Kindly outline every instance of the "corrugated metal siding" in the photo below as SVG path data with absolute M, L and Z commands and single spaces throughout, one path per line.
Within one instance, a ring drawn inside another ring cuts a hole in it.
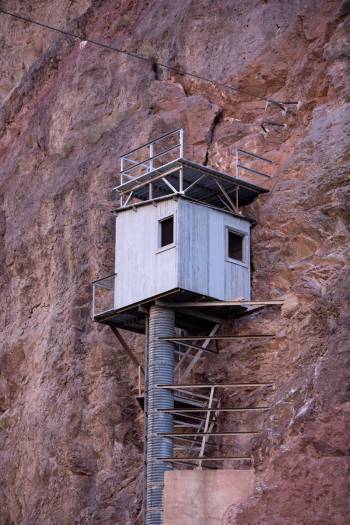
M 116 223 L 116 281 L 115 308 L 120 308 L 171 290 L 178 287 L 190 291 L 222 300 L 239 299 L 250 299 L 250 222 L 206 206 L 182 199 L 160 201 L 156 206 L 151 204 L 141 207 L 137 211 L 127 210 L 117 216 Z M 227 227 L 237 230 L 247 235 L 245 246 L 246 252 L 246 266 L 227 261 L 226 244 Z M 174 214 L 175 236 L 175 247 L 159 252 L 159 220 Z
M 179 204 L 179 264 L 178 268 L 179 276 L 179 287 L 222 300 L 228 300 L 238 298 L 250 299 L 250 222 L 201 205 L 181 200 Z M 245 247 L 245 265 L 237 264 L 226 259 L 226 243 L 227 227 L 246 234 Z
M 115 308 L 119 308 L 172 289 L 177 286 L 177 253 L 178 247 L 175 237 L 175 247 L 158 252 L 159 234 L 159 220 L 175 213 L 175 236 L 177 232 L 176 217 L 177 204 L 173 199 L 159 203 L 156 207 L 151 204 L 141 208 L 137 211 L 129 210 L 118 215 L 116 219 L 116 247 L 115 270 L 117 274 L 116 283 Z
M 209 215 L 207 207 L 190 203 L 184 206 L 184 201 L 179 201 L 179 220 L 179 267 L 178 265 L 180 287 L 192 291 L 208 295 L 209 289 L 209 245 L 208 241 L 209 223 Z

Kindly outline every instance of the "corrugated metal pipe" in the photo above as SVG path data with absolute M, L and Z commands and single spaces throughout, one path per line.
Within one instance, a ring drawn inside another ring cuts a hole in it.
M 158 413 L 157 408 L 174 408 L 174 396 L 173 391 L 155 388 L 157 384 L 173 384 L 174 376 L 174 344 L 166 341 L 159 340 L 160 337 L 173 337 L 175 333 L 175 322 L 174 313 L 171 309 L 155 306 L 151 306 L 150 311 L 148 336 L 149 340 L 147 362 L 146 422 L 146 428 L 147 438 L 145 450 L 146 456 L 146 477 L 145 525 L 163 525 L 163 498 L 164 472 L 172 469 L 171 465 L 156 460 L 157 457 L 171 457 L 173 453 L 172 439 L 155 436 L 157 432 L 173 433 L 173 414 Z

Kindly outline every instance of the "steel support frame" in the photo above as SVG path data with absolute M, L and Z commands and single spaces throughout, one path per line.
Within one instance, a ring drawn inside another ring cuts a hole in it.
M 235 190 L 234 201 L 221 183 L 216 177 L 207 173 L 201 175 L 186 187 L 184 187 L 183 172 L 183 167 L 178 167 L 165 173 L 159 172 L 159 177 L 152 177 L 151 181 L 140 184 L 140 186 L 148 185 L 148 201 L 155 201 L 153 183 L 159 179 L 163 181 L 170 191 L 162 196 L 162 198 L 180 195 L 186 196 L 189 190 L 194 188 L 197 185 L 205 178 L 211 177 L 215 182 L 220 192 L 215 195 L 221 200 L 227 211 L 236 215 L 241 215 L 241 211 L 239 209 L 238 195 L 239 187 L 235 186 Z M 120 208 L 126 208 L 132 201 L 134 193 L 138 188 L 138 186 L 129 191 L 123 191 L 119 189 L 120 197 Z M 166 177 L 170 174 L 177 177 L 177 190 L 175 187 Z M 157 173 L 158 169 L 153 169 L 153 173 Z
M 144 389 L 145 423 L 145 456 L 147 456 L 149 431 L 148 426 L 148 418 L 152 413 L 167 414 L 173 418 L 173 432 L 163 432 L 155 431 L 154 436 L 174 440 L 187 441 L 189 445 L 176 446 L 174 449 L 187 451 L 196 456 L 174 457 L 157 456 L 154 460 L 171 464 L 182 464 L 200 469 L 204 468 L 216 468 L 208 466 L 213 462 L 230 461 L 238 462 L 247 461 L 252 462 L 252 458 L 248 456 L 206 456 L 207 447 L 216 447 L 215 443 L 207 442 L 211 438 L 221 436 L 236 437 L 246 435 L 255 435 L 261 433 L 260 429 L 242 431 L 220 432 L 216 427 L 217 419 L 220 413 L 233 413 L 266 412 L 270 406 L 244 407 L 222 407 L 219 394 L 219 389 L 230 388 L 234 389 L 269 388 L 274 387 L 273 382 L 262 382 L 219 384 L 191 384 L 187 383 L 171 384 L 154 384 L 155 389 L 171 390 L 180 394 L 187 394 L 192 397 L 185 397 L 186 401 L 197 401 L 206 402 L 205 406 L 199 406 L 187 408 L 158 408 L 150 410 L 148 400 L 149 318 L 146 312 L 145 334 Z M 190 373 L 205 351 L 214 352 L 207 348 L 210 343 L 225 339 L 267 338 L 274 337 L 276 334 L 247 334 L 221 335 L 217 334 L 221 324 L 217 322 L 208 334 L 158 336 L 158 342 L 171 343 L 188 348 L 180 358 L 179 363 L 183 364 L 185 359 L 190 359 L 180 379 L 184 380 Z M 194 303 L 196 307 L 201 307 L 226 304 L 231 305 L 249 305 L 255 307 L 280 305 L 282 301 L 238 301 L 223 302 L 201 301 Z M 139 375 L 137 392 L 141 393 L 141 366 L 130 347 L 116 327 L 111 327 L 123 348 L 137 367 Z M 184 308 L 192 303 L 156 304 L 171 309 Z M 159 507 L 147 509 L 148 515 L 159 513 Z M 145 469 L 145 494 L 150 487 L 147 478 L 147 469 Z M 207 390 L 209 394 L 202 391 Z

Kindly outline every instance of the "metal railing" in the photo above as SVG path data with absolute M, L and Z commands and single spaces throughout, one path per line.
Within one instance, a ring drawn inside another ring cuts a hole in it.
M 235 175 L 238 179 L 240 169 L 266 178 L 271 178 L 271 175 L 268 174 L 250 166 L 243 164 L 241 160 L 242 157 L 247 157 L 251 160 L 253 160 L 257 162 L 261 162 L 270 165 L 274 163 L 271 160 L 261 156 L 254 153 L 249 152 L 240 148 L 236 148 L 235 165 Z
M 97 316 L 112 310 L 114 309 L 115 289 L 115 279 L 117 274 L 112 274 L 97 280 L 92 283 L 93 294 L 92 307 L 92 317 L 94 318 Z
M 143 145 L 128 152 L 120 157 L 120 186 L 128 180 L 139 177 L 152 171 L 163 167 L 183 157 L 184 151 L 184 130 L 181 128 L 165 134 Z

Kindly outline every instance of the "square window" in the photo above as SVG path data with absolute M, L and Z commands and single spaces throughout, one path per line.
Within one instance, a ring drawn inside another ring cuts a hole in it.
M 163 247 L 174 243 L 174 217 L 172 216 L 167 218 L 160 221 L 160 247 Z
M 238 233 L 230 230 L 228 230 L 228 234 L 227 253 L 228 258 L 236 260 L 244 263 L 244 235 Z

